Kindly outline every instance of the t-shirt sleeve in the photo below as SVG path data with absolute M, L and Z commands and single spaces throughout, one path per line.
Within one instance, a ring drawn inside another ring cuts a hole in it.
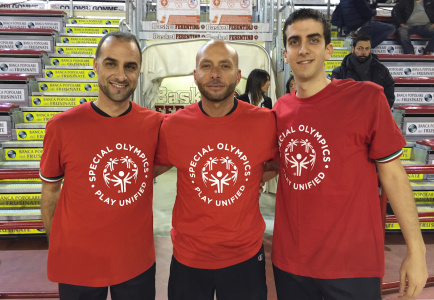
M 278 141 L 277 130 L 277 126 L 276 119 L 274 111 L 273 110 L 271 114 L 272 116 L 272 121 L 270 125 L 270 137 L 271 137 L 270 158 L 266 161 L 271 161 L 275 162 L 280 160 L 279 154 Z
M 154 163 L 156 165 L 172 165 L 170 162 L 168 153 L 169 153 L 167 141 L 167 137 L 168 125 L 167 118 L 166 116 L 163 120 L 160 130 L 159 135 L 157 148 L 155 156 Z
M 392 115 L 386 98 L 383 93 L 379 93 L 375 100 L 378 100 L 371 102 L 377 105 L 372 105 L 373 113 L 372 111 L 373 118 L 369 134 L 369 141 L 370 146 L 369 155 L 371 159 L 387 162 L 397 158 L 399 153 L 406 144 L 406 142 Z
M 59 128 L 54 125 L 52 121 L 49 121 L 46 126 L 45 136 L 43 143 L 43 153 L 41 157 L 40 166 L 40 178 L 45 182 L 56 182 L 62 180 L 64 176 L 64 167 L 61 161 L 61 147 L 62 147 L 60 139 Z

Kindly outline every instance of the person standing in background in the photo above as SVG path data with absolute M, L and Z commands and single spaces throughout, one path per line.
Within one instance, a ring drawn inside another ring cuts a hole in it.
M 259 69 L 252 70 L 247 79 L 245 93 L 237 97 L 237 99 L 250 103 L 256 106 L 265 107 L 271 109 L 272 107 L 272 101 L 270 97 L 266 96 L 266 94 L 270 86 L 270 75 L 265 70 Z

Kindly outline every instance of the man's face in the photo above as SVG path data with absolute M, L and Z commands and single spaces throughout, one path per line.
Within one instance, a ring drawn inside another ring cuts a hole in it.
M 196 60 L 196 69 L 194 72 L 194 78 L 203 99 L 216 102 L 226 100 L 233 97 L 235 88 L 239 82 L 241 77 L 241 71 L 238 69 L 236 53 L 227 48 L 227 46 L 222 42 L 217 42 L 210 45 L 198 54 Z
M 140 69 L 140 51 L 134 41 L 126 41 L 121 39 L 117 39 L 113 37 L 108 37 L 101 47 L 98 59 L 94 59 L 93 67 L 98 76 L 99 94 L 98 98 L 102 97 L 115 102 L 122 102 L 129 99 L 137 86 Z
M 352 47 L 352 50 L 357 60 L 362 63 L 367 60 L 368 56 L 370 55 L 371 49 L 371 42 L 369 41 L 358 41 L 355 47 Z
M 324 61 L 330 59 L 333 52 L 333 48 L 332 44 L 326 45 L 323 33 L 323 24 L 312 19 L 298 20 L 286 28 L 287 44 L 284 52 L 285 62 L 290 65 L 297 82 L 313 81 L 321 77 L 322 79 L 325 75 Z

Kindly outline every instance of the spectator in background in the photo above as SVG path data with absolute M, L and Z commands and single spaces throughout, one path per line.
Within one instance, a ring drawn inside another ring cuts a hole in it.
M 373 18 L 376 14 L 376 7 L 377 5 L 375 0 L 373 0 L 371 5 L 369 0 L 341 0 L 340 3 L 346 30 L 347 33 L 353 31 L 354 31 L 358 34 L 364 34 L 371 37 L 371 47 L 375 48 L 395 32 L 395 27 L 391 24 L 384 23 L 379 21 L 374 21 Z
M 413 45 L 411 44 L 410 35 L 415 34 L 421 35 L 430 39 L 428 44 L 425 49 L 423 54 L 428 55 L 434 55 L 434 0 L 399 0 L 394 7 L 392 11 L 392 17 L 397 27 L 396 33 L 398 41 L 401 43 L 405 54 L 415 54 Z
M 351 78 L 357 81 L 370 81 L 382 86 L 390 107 L 392 107 L 395 99 L 394 92 L 394 85 L 395 83 L 388 69 L 379 61 L 377 56 L 371 53 L 371 41 L 368 35 L 359 35 L 353 40 L 352 53 L 348 54 L 343 60 L 341 66 L 334 69 L 332 73 L 332 78 L 343 79 Z
M 271 109 L 272 107 L 272 103 L 271 98 L 266 96 L 268 90 L 270 85 L 270 75 L 265 70 L 259 69 L 252 70 L 247 79 L 245 93 L 237 97 L 237 99 L 250 103 L 257 106 L 265 107 Z
M 291 74 L 286 84 L 286 93 L 291 93 L 294 89 L 295 91 L 295 80 L 293 75 Z

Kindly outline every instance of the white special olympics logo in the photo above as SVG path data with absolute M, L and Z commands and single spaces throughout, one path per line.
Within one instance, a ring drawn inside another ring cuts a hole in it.
M 279 145 L 282 164 L 284 166 L 283 171 L 284 179 L 291 188 L 295 190 L 307 190 L 313 188 L 321 183 L 325 178 L 331 162 L 331 152 L 324 136 L 314 128 L 306 125 L 298 125 L 287 129 L 279 134 Z
M 140 200 L 145 192 L 147 184 L 152 178 L 150 163 L 146 154 L 140 148 L 130 144 L 117 143 L 100 149 L 91 160 L 88 172 L 88 179 L 96 199 L 108 205 L 121 207 L 131 205 Z
M 291 139 L 288 143 L 285 149 L 284 157 L 285 161 L 286 168 L 294 169 L 294 175 L 300 177 L 303 171 L 308 169 L 312 170 L 315 165 L 316 158 L 316 154 L 315 150 L 311 144 L 308 139 L 299 139 L 301 140 L 295 139 Z M 295 151 L 294 153 L 294 148 L 301 148 L 301 151 Z
M 133 179 L 135 183 L 137 181 L 138 169 L 137 165 L 132 159 L 127 156 L 119 158 L 110 158 L 108 162 L 107 162 L 103 171 L 103 176 L 105 184 L 109 188 L 118 188 L 118 193 L 125 193 L 127 190 L 127 186 L 133 182 Z
M 228 156 L 224 157 L 210 157 L 206 162 L 203 168 L 201 173 L 203 182 L 207 186 L 216 187 L 215 192 L 220 194 L 224 192 L 224 187 L 237 182 L 238 174 L 238 168 L 230 158 Z
M 225 143 L 218 143 L 211 145 L 206 145 L 194 154 L 189 164 L 189 175 L 192 186 L 196 192 L 199 200 L 209 205 L 213 204 L 217 207 L 221 207 L 233 205 L 242 195 L 250 178 L 251 172 L 251 167 L 250 162 L 246 154 L 240 149 L 237 146 Z

